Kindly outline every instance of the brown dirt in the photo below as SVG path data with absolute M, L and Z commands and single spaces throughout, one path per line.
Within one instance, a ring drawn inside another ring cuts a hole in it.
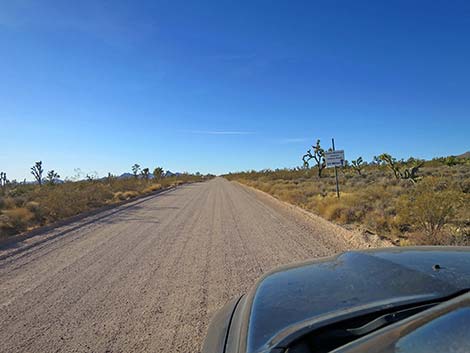
M 369 246 L 367 241 L 344 229 L 278 201 L 267 195 L 217 177 L 210 182 L 188 185 L 163 195 L 152 197 L 98 216 L 94 216 L 54 230 L 11 248 L 0 250 L 0 352 L 199 352 L 211 316 L 231 298 L 245 292 L 261 275 L 275 266 L 328 255 L 348 249 Z

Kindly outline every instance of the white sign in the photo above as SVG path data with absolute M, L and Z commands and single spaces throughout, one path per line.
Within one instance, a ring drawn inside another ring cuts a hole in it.
M 325 156 L 326 164 L 327 167 L 340 167 L 344 166 L 345 157 L 344 156 L 344 150 L 337 150 L 335 151 L 329 151 L 325 152 Z

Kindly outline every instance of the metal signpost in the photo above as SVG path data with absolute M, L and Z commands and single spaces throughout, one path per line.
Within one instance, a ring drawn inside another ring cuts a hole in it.
M 329 151 L 325 152 L 325 156 L 326 166 L 329 167 L 333 167 L 335 168 L 336 190 L 338 199 L 340 196 L 338 178 L 337 167 L 341 167 L 344 166 L 345 157 L 344 156 L 344 150 L 339 150 L 337 151 L 335 150 L 334 139 L 332 139 L 332 151 Z

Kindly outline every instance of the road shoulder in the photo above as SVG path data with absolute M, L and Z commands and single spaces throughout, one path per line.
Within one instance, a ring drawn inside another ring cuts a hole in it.
M 363 234 L 357 231 L 349 230 L 337 224 L 331 222 L 300 207 L 278 199 L 271 195 L 265 192 L 250 186 L 235 181 L 231 181 L 232 183 L 245 190 L 253 194 L 258 199 L 285 214 L 289 214 L 295 218 L 298 222 L 306 223 L 326 233 L 332 233 L 336 236 L 342 238 L 350 245 L 350 249 L 367 248 L 374 248 L 393 247 L 394 245 L 390 242 L 374 234 Z

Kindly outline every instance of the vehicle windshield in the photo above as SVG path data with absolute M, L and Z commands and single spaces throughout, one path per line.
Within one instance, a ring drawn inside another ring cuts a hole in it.
M 382 312 L 351 318 L 313 331 L 303 336 L 291 344 L 288 349 L 287 353 L 305 353 L 316 352 L 325 353 L 333 351 L 337 353 L 374 352 L 398 352 L 403 353 L 420 352 L 467 352 L 470 345 L 470 337 L 467 333 L 470 322 L 470 300 L 469 291 L 459 295 L 437 301 L 424 303 L 413 306 L 402 307 L 396 310 L 391 309 Z
M 470 323 L 470 306 L 463 308 L 459 308 L 440 317 L 426 324 L 407 335 L 399 339 L 395 344 L 395 351 L 402 353 L 426 353 L 430 352 L 451 353 L 461 353 L 470 352 L 470 337 L 469 333 Z

